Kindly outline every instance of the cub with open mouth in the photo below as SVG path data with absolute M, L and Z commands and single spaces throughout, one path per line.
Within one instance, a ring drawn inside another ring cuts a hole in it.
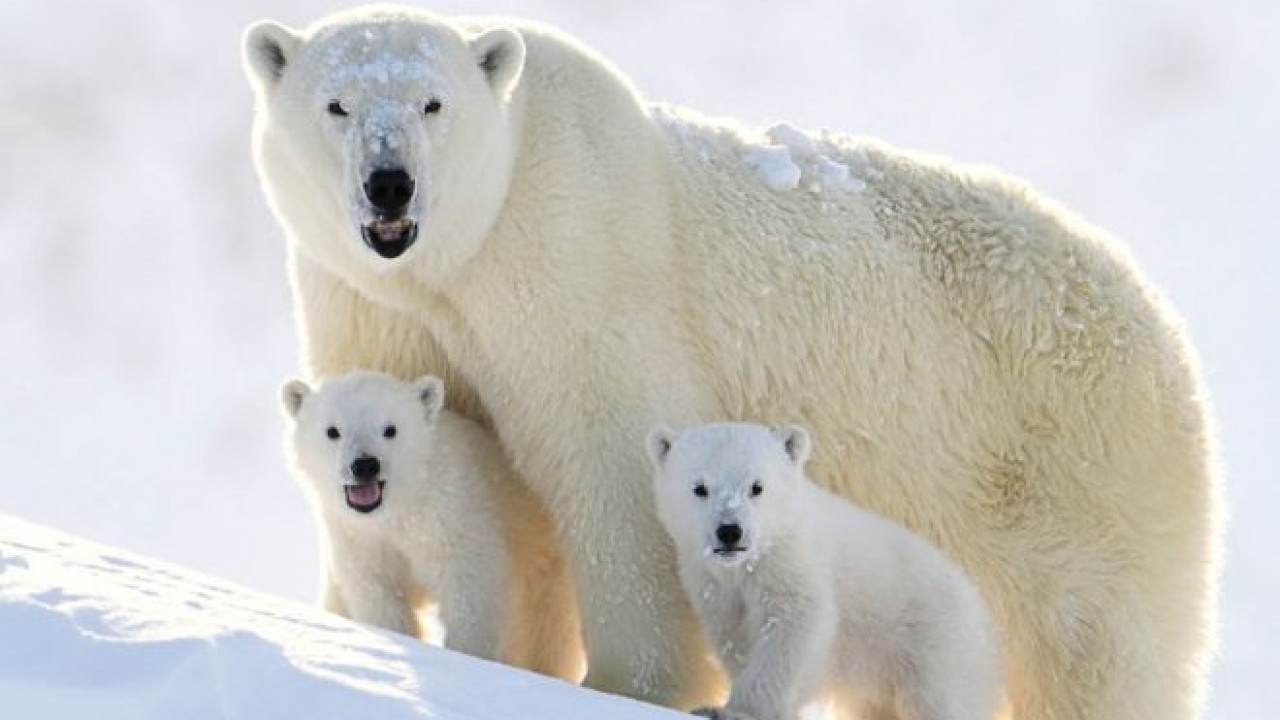
M 445 647 L 575 681 L 582 675 L 582 653 L 574 591 L 550 523 L 542 507 L 513 475 L 493 437 L 478 425 L 443 408 L 444 390 L 441 380 L 429 375 L 408 383 L 381 373 L 358 371 L 330 380 L 314 390 L 302 380 L 290 380 L 281 391 L 290 426 L 289 448 L 299 481 L 310 496 L 328 551 L 324 597 L 325 608 L 358 621 L 421 637 L 416 611 L 437 603 Z

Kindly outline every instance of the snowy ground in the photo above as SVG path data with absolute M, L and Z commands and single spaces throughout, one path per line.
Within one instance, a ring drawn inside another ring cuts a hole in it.
M 0 13 L 0 381 L 1 511 L 222 576 L 256 589 L 307 601 L 315 590 L 317 566 L 309 518 L 281 463 L 276 386 L 296 365 L 280 237 L 256 186 L 248 151 L 249 93 L 238 66 L 238 33 L 262 15 L 298 25 L 347 3 L 330 0 L 229 0 L 222 2 L 3 0 Z M 1220 420 L 1232 515 L 1223 602 L 1225 645 L 1215 673 L 1213 719 L 1280 717 L 1280 687 L 1272 679 L 1280 658 L 1280 566 L 1274 560 L 1280 467 L 1274 447 L 1280 424 L 1280 334 L 1272 330 L 1280 303 L 1280 248 L 1272 215 L 1280 179 L 1280 2 L 1223 1 L 810 0 L 806 1 L 442 0 L 431 5 L 444 12 L 509 12 L 550 22 L 575 33 L 613 59 L 648 95 L 765 125 L 779 121 L 872 134 L 894 143 L 1004 167 L 1118 234 L 1183 315 L 1201 352 Z
M 689 716 L 621 698 L 583 690 L 569 684 L 443 650 L 400 635 L 361 626 L 293 602 L 271 597 L 183 569 L 84 541 L 0 515 L 0 691 L 5 717 L 17 720 L 222 720 L 378 718 L 382 720 L 565 720 L 569 718 L 607 718 L 611 720 L 675 720 Z

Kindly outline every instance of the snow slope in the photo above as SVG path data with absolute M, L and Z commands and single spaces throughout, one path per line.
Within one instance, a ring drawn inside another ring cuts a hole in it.
M 0 712 L 6 720 L 344 720 L 350 718 L 462 720 L 572 720 L 576 718 L 658 720 L 688 716 L 440 649 L 400 635 L 362 626 L 302 605 L 261 595 L 193 572 L 78 539 L 0 515 Z

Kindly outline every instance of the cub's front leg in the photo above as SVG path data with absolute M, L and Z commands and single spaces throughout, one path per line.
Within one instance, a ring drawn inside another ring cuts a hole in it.
M 342 596 L 342 592 L 337 583 L 336 575 L 331 566 L 326 566 L 322 583 L 321 607 L 327 611 L 346 618 L 350 618 L 350 613 Z
M 719 717 L 725 720 L 745 717 L 760 720 L 796 720 L 802 705 L 812 698 L 822 675 L 823 665 L 828 661 L 838 628 L 835 608 L 818 598 L 802 598 L 798 594 L 786 593 L 786 600 L 762 610 L 758 629 L 747 629 L 755 633 L 745 667 L 734 679 L 729 698 Z
M 348 542 L 334 544 L 325 599 L 327 607 L 353 620 L 415 637 L 422 636 L 413 605 L 413 596 L 406 584 L 402 557 L 385 549 L 352 548 Z
M 446 648 L 484 659 L 498 661 L 507 661 L 504 655 L 503 631 L 508 625 L 506 616 L 509 611 L 508 588 L 508 562 L 501 542 L 501 534 L 496 527 L 487 537 L 498 541 L 487 548 L 474 544 L 465 554 L 443 569 L 440 582 L 438 612 L 446 633 L 444 644 Z

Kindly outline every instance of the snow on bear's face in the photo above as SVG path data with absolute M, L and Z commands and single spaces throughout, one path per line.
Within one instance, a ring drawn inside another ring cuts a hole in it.
M 731 566 L 759 557 L 769 549 L 772 540 L 802 518 L 793 518 L 790 509 L 810 449 L 807 431 L 797 427 L 774 429 L 747 423 L 717 423 L 697 427 L 678 434 L 662 427 L 653 431 L 647 440 L 648 453 L 655 469 L 655 494 L 659 518 L 680 550 L 700 552 L 716 563 Z
M 387 511 L 396 512 L 398 498 L 414 495 L 412 484 L 422 482 L 432 441 L 432 430 L 443 403 L 443 384 L 438 378 L 428 375 L 410 384 L 380 373 L 357 371 L 330 381 L 314 391 L 300 380 L 292 380 L 282 387 L 282 402 L 292 425 L 289 439 L 294 461 L 311 484 L 310 490 L 323 505 L 369 515 L 385 505 Z
M 255 136 L 259 169 L 276 212 L 287 218 L 302 249 L 332 269 L 356 265 L 382 273 L 417 257 L 413 267 L 426 280 L 440 282 L 474 255 L 504 202 L 513 156 L 506 110 L 523 68 L 524 44 L 518 32 L 500 27 L 472 34 L 443 20 L 407 9 L 388 8 L 336 16 L 301 34 L 271 21 L 258 22 L 245 33 L 244 58 L 257 100 Z

